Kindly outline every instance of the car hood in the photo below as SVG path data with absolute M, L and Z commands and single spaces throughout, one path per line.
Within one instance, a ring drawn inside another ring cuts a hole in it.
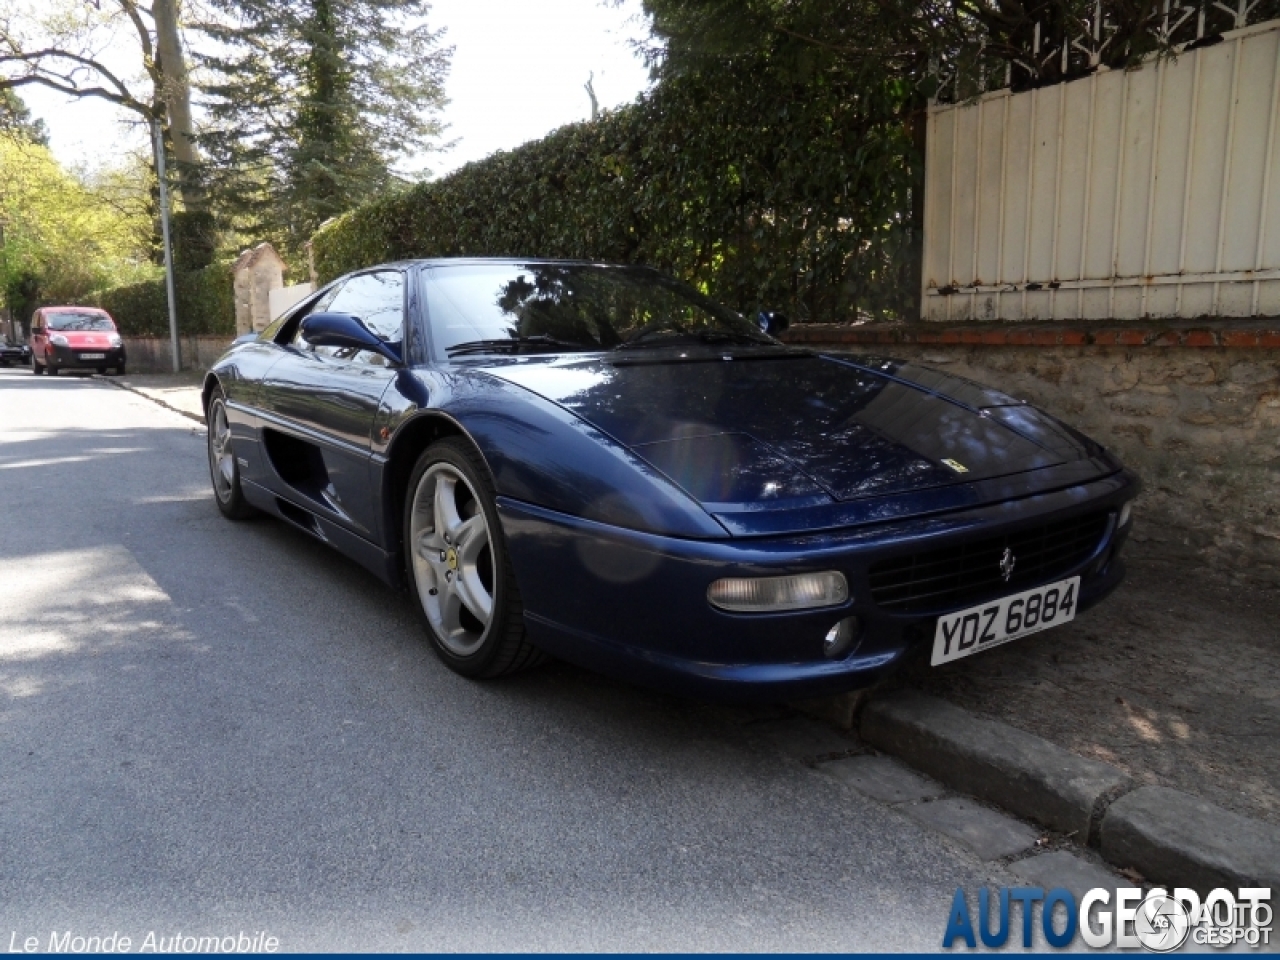
M 988 388 L 911 364 L 867 358 L 836 358 L 791 351 L 784 354 L 744 351 L 701 358 L 529 358 L 486 364 L 486 371 L 559 404 L 631 449 L 714 513 L 734 506 L 760 509 L 863 500 L 1019 475 L 1099 456 L 1100 448 L 1034 408 Z

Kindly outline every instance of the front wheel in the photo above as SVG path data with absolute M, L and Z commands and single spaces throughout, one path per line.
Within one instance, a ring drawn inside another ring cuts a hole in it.
M 208 428 L 207 446 L 211 478 L 218 507 L 225 516 L 233 520 L 245 520 L 257 512 L 245 499 L 241 488 L 238 464 L 234 454 L 232 437 L 226 412 L 225 399 L 221 389 L 214 389 L 206 413 Z
M 432 445 L 420 457 L 411 476 L 404 518 L 406 570 L 411 591 L 436 653 L 454 672 L 477 679 L 494 678 L 535 666 L 546 656 L 525 638 L 522 602 L 508 559 L 492 485 L 483 462 L 465 442 L 451 438 Z

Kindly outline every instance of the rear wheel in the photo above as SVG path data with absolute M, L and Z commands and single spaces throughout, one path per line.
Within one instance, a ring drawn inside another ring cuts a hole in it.
M 495 678 L 538 665 L 546 655 L 525 638 L 522 601 L 509 563 L 491 482 L 483 462 L 465 442 L 450 438 L 432 445 L 421 455 L 410 479 L 403 527 L 407 576 L 413 596 L 437 655 L 456 673 L 479 679 Z
M 231 433 L 227 417 L 224 395 L 220 389 L 214 389 L 206 413 L 208 428 L 207 442 L 210 471 L 216 501 L 221 512 L 230 519 L 239 521 L 249 518 L 257 512 L 245 499 L 241 488 L 238 465 L 234 453 Z

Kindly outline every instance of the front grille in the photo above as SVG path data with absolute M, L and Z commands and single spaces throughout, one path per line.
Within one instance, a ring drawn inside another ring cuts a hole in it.
M 1101 512 L 1058 522 L 1004 536 L 966 542 L 883 561 L 869 569 L 872 600 L 881 607 L 894 612 L 911 613 L 938 611 L 968 606 L 1047 582 L 1079 565 L 1096 550 L 1107 530 L 1109 513 Z M 1006 547 L 1017 558 L 1011 578 L 1006 582 L 999 567 Z

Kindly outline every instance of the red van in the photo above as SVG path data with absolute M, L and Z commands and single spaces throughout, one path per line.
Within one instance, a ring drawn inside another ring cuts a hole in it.
M 120 375 L 126 373 L 126 356 L 124 344 L 110 315 L 98 308 L 75 306 L 50 306 L 37 309 L 32 320 L 30 340 L 32 372 L 37 375 L 47 372 L 55 376 L 61 369 L 92 369 L 104 374 L 110 368 Z

